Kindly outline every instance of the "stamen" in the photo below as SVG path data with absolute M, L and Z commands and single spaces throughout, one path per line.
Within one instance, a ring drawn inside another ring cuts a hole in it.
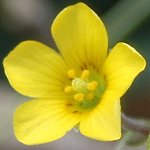
M 75 72 L 72 68 L 72 70 L 69 70 L 68 73 L 68 78 L 72 79 L 75 78 Z
M 84 94 L 82 93 L 78 93 L 74 95 L 74 99 L 78 101 L 82 101 L 84 97 Z
M 88 70 L 83 70 L 80 78 L 83 79 L 85 79 L 89 77 L 90 71 Z
M 94 80 L 95 81 L 90 82 L 87 86 L 87 89 L 90 90 L 95 90 L 98 85 L 98 82 Z
M 73 90 L 71 86 L 66 86 L 64 90 L 66 92 L 71 92 Z
M 89 93 L 87 96 L 88 101 L 89 100 L 92 100 L 94 98 L 94 94 L 93 93 Z

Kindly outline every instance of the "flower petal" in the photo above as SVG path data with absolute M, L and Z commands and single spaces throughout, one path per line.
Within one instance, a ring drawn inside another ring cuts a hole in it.
M 109 54 L 104 67 L 104 72 L 108 86 L 107 87 L 108 90 L 112 90 L 115 91 L 118 98 L 122 96 L 127 90 L 131 85 L 136 76 L 145 68 L 146 64 L 146 63 L 143 57 L 132 47 L 127 44 L 123 43 L 118 43 Z
M 5 59 L 4 62 L 4 66 L 6 74 L 10 82 L 10 83 L 15 89 L 16 90 L 22 94 L 33 97 L 46 97 L 58 99 L 59 97 L 62 99 L 61 95 L 64 95 L 64 85 L 67 79 L 67 74 L 68 70 L 64 60 L 63 59 L 59 54 L 50 48 L 41 43 L 33 41 L 25 41 L 20 44 L 12 51 L 10 53 Z
M 79 70 L 79 66 L 85 69 L 86 69 L 86 65 L 91 65 L 97 67 L 99 70 L 106 59 L 108 42 L 106 30 L 101 20 L 100 19 L 89 7 L 82 3 L 78 3 L 78 4 L 71 6 L 68 7 L 61 12 L 56 18 L 52 26 L 52 34 L 57 45 L 59 49 L 63 56 L 70 65 L 78 70 Z
M 97 140 L 108 141 L 116 140 L 120 138 L 121 136 L 121 125 L 120 106 L 120 100 L 113 100 L 113 98 L 107 93 L 110 96 L 107 98 L 103 98 L 103 99 L 96 108 L 95 108 L 87 114 L 85 115 L 80 124 L 80 130 L 82 134 L 86 136 Z
M 67 110 L 66 107 L 67 101 L 57 100 L 52 101 L 47 99 L 38 99 L 36 100 L 32 100 L 25 103 L 18 107 L 14 115 L 14 131 L 16 136 L 19 141 L 27 145 L 32 145 L 46 143 L 60 138 L 65 135 L 67 131 L 71 130 L 80 120 L 80 115 L 76 113 L 72 113 Z

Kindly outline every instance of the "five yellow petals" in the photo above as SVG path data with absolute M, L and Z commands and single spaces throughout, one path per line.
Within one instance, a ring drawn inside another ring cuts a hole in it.
M 89 7 L 82 3 L 77 4 L 66 8 L 57 16 L 52 25 L 52 34 L 57 46 L 60 51 L 61 55 L 50 48 L 38 42 L 32 41 L 25 41 L 20 44 L 5 58 L 4 62 L 5 72 L 11 85 L 19 92 L 24 95 L 35 98 L 36 96 L 37 99 L 26 102 L 17 108 L 14 115 L 14 132 L 18 140 L 25 144 L 29 145 L 40 144 L 53 141 L 62 137 L 75 126 L 78 125 L 81 133 L 86 136 L 97 140 L 110 141 L 119 139 L 121 136 L 121 117 L 120 98 L 132 84 L 135 78 L 145 67 L 146 63 L 143 57 L 132 47 L 127 44 L 121 42 L 116 45 L 107 56 L 108 42 L 107 33 L 104 25 L 101 20 Z

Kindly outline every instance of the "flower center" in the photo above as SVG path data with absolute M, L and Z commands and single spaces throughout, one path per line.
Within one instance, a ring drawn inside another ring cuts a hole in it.
M 85 90 L 86 90 L 87 83 L 83 80 L 79 78 L 76 78 L 72 80 L 72 87 L 74 91 L 81 92 Z
M 66 86 L 64 90 L 65 92 L 72 93 L 73 95 L 73 103 L 78 109 L 83 110 L 87 110 L 92 108 L 98 104 L 101 98 L 101 97 L 105 90 L 105 86 L 104 82 L 101 82 L 101 78 L 99 78 L 99 75 L 94 73 L 93 71 L 92 73 L 88 70 L 83 70 L 80 77 L 76 77 L 75 71 L 73 70 L 69 70 L 68 73 L 68 78 L 71 79 L 71 85 Z

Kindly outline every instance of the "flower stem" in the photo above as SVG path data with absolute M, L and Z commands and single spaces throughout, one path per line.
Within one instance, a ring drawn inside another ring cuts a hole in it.
M 127 117 L 126 115 L 122 113 L 122 123 L 123 127 L 131 130 L 134 131 L 138 132 L 146 136 L 148 136 L 150 133 L 150 127 L 147 126 L 141 122 L 139 122 L 139 121 L 132 118 Z
M 117 145 L 115 149 L 116 150 L 121 150 L 125 147 L 127 140 L 131 138 L 132 136 L 133 138 L 133 132 L 131 131 L 127 131 L 123 136 Z

